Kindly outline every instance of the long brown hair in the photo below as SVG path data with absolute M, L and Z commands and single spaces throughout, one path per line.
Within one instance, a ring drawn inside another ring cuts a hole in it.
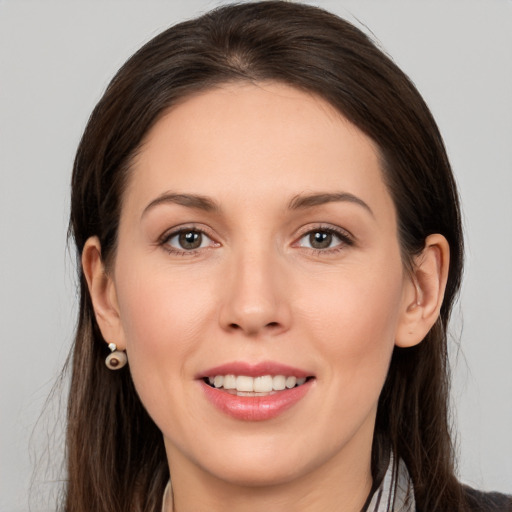
M 266 1 L 221 7 L 197 19 L 176 25 L 157 36 L 130 58 L 115 76 L 91 116 L 78 149 L 73 171 L 70 233 L 76 242 L 79 270 L 82 250 L 88 237 L 98 235 L 107 269 L 115 257 L 117 231 L 124 186 L 130 171 L 130 163 L 148 129 L 173 105 L 194 93 L 231 81 L 279 81 L 324 98 L 375 142 L 380 150 L 383 174 L 396 207 L 404 265 L 411 265 L 412 257 L 423 249 L 426 236 L 440 232 L 449 241 L 451 253 L 449 279 L 439 320 L 421 344 L 410 349 L 395 348 L 387 378 L 380 397 L 375 430 L 372 465 L 373 477 L 377 479 L 383 454 L 390 449 L 405 461 L 414 483 L 418 511 L 455 511 L 464 509 L 461 487 L 454 475 L 452 442 L 449 434 L 447 346 L 446 328 L 461 279 L 463 248 L 458 197 L 444 145 L 432 115 L 410 80 L 365 34 L 347 22 L 319 8 L 281 1 Z M 83 273 L 80 269 L 80 312 L 72 359 L 72 378 L 68 408 L 67 459 L 68 477 L 64 507 L 67 512 L 101 512 L 156 511 L 161 505 L 162 492 L 169 477 L 161 433 L 146 412 L 135 391 L 128 368 L 112 373 L 103 365 L 108 348 L 98 328 Z

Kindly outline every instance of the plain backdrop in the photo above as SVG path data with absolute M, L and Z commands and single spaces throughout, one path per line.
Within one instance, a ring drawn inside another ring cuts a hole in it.
M 0 0 L 0 507 L 0 512 L 25 512 L 32 494 L 32 511 L 52 510 L 45 497 L 57 489 L 63 444 L 59 420 L 65 408 L 66 381 L 39 417 L 70 347 L 76 314 L 74 257 L 66 248 L 69 184 L 74 152 L 91 110 L 116 70 L 141 44 L 171 24 L 223 3 L 205 0 L 131 1 L 68 0 L 56 1 Z M 374 36 L 419 87 L 441 127 L 462 195 L 467 243 L 467 265 L 461 300 L 456 309 L 451 332 L 451 351 L 454 370 L 453 400 L 462 480 L 477 487 L 512 492 L 512 53 L 512 2 L 508 0 L 321 0 L 315 3 L 350 19 Z

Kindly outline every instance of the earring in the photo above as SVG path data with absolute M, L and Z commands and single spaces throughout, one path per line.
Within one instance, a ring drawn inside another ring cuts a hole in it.
M 111 350 L 111 354 L 108 355 L 105 361 L 106 366 L 111 370 L 116 370 L 120 369 L 126 365 L 127 361 L 127 357 L 125 352 L 117 350 L 117 347 L 115 343 L 110 343 L 107 347 Z

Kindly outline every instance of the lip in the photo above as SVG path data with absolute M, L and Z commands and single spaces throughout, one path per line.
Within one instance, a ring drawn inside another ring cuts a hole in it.
M 196 377 L 207 400 L 217 409 L 223 413 L 236 419 L 244 421 L 263 421 L 275 418 L 301 401 L 311 389 L 315 379 L 309 379 L 302 385 L 263 396 L 239 396 L 231 394 L 223 390 L 212 387 L 203 380 L 209 376 L 234 374 L 255 377 L 266 375 L 283 375 L 300 377 L 312 377 L 312 374 L 300 369 L 274 362 L 266 361 L 255 364 L 237 362 L 229 363 L 211 368 Z
M 243 375 L 251 377 L 257 377 L 265 375 L 277 375 L 294 376 L 298 378 L 304 378 L 313 376 L 313 374 L 304 370 L 276 362 L 268 361 L 265 361 L 254 364 L 245 362 L 231 362 L 214 367 L 202 372 L 195 377 L 201 379 L 217 375 Z

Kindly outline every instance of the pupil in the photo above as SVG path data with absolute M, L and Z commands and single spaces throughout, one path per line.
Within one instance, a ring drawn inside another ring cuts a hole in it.
M 179 235 L 179 242 L 182 248 L 187 249 L 195 249 L 201 246 L 202 239 L 201 234 L 197 232 L 190 231 L 188 232 L 184 232 Z
M 313 248 L 320 249 L 328 248 L 332 242 L 332 234 L 327 232 L 315 232 L 310 235 L 310 243 Z

